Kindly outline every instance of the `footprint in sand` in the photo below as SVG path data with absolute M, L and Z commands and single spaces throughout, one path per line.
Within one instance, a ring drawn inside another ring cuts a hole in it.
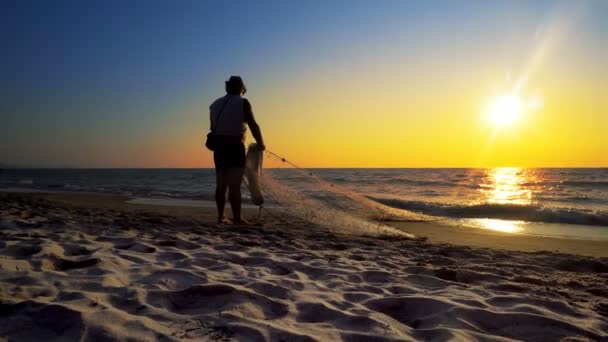
M 284 287 L 265 282 L 255 282 L 245 285 L 245 286 L 255 291 L 256 292 L 271 298 L 286 299 L 290 298 L 291 294 L 291 290 Z
M 35 245 L 17 244 L 19 245 L 14 245 L 6 248 L 2 252 L 3 255 L 9 256 L 17 258 L 27 258 L 38 253 L 43 249 L 39 246 Z
M 173 261 L 180 260 L 188 258 L 188 255 L 185 254 L 180 252 L 174 252 L 170 251 L 168 252 L 164 252 L 159 254 L 157 259 L 160 261 Z
M 0 324 L 0 336 L 5 336 L 10 335 L 11 340 L 20 341 L 40 341 L 42 335 L 44 340 L 80 340 L 85 327 L 81 313 L 63 306 L 54 304 L 43 304 L 31 301 L 26 301 L 16 304 L 0 304 L 0 319 L 4 324 Z
M 177 245 L 177 241 L 175 240 L 162 240 L 158 241 L 155 241 L 154 244 L 160 247 L 176 247 Z
M 88 255 L 94 252 L 93 250 L 90 250 L 85 247 L 77 245 L 66 245 L 62 246 L 64 250 L 64 255 L 69 256 L 77 256 Z
M 246 314 L 252 316 L 253 319 L 276 319 L 287 315 L 289 311 L 287 305 L 278 302 L 256 293 L 239 289 L 229 285 L 221 284 L 211 284 L 209 285 L 196 285 L 180 291 L 149 291 L 147 295 L 147 302 L 152 305 L 158 307 L 163 307 L 170 311 L 181 314 L 195 314 L 199 315 L 208 314 L 215 314 L 219 311 L 247 310 Z
M 93 258 L 75 261 L 61 258 L 56 256 L 51 256 L 51 258 L 43 260 L 43 267 L 51 270 L 60 271 L 66 271 L 90 267 L 98 264 L 100 260 L 97 258 Z
M 332 322 L 334 326 L 342 329 L 349 330 L 369 331 L 371 330 L 384 328 L 385 325 L 371 318 L 361 315 L 352 315 L 336 309 L 331 308 L 321 303 L 304 302 L 297 304 L 297 309 L 298 313 L 297 318 L 297 322 L 308 323 L 325 323 Z
M 115 245 L 114 248 L 122 250 L 127 250 L 139 253 L 152 253 L 156 252 L 156 248 L 149 246 L 145 244 L 134 242 L 129 242 L 131 243 L 121 244 Z
M 194 285 L 198 285 L 207 283 L 207 278 L 188 271 L 176 269 L 174 270 L 169 269 L 167 270 L 162 270 L 156 271 L 133 282 L 140 285 L 145 288 L 152 289 L 177 290 L 182 290 Z
M 174 247 L 178 249 L 185 250 L 193 250 L 201 247 L 200 246 L 199 244 L 179 239 L 170 239 L 166 240 L 160 240 L 151 242 L 157 246 L 162 247 Z

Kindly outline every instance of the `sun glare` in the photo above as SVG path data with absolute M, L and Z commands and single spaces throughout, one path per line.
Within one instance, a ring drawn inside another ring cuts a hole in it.
M 498 128 L 508 127 L 521 120 L 525 114 L 539 110 L 543 107 L 543 102 L 541 96 L 534 96 L 525 98 L 517 94 L 509 94 L 507 95 L 500 95 L 495 97 L 486 108 L 485 113 L 484 113 L 488 121 L 494 126 Z
M 503 95 L 495 98 L 488 107 L 487 112 L 488 118 L 492 124 L 501 127 L 510 125 L 519 120 L 522 114 L 524 107 L 523 103 L 520 97 L 516 95 Z

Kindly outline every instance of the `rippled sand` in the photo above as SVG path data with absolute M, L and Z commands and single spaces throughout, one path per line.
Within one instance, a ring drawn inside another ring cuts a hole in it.
M 205 222 L 205 216 L 186 215 L 178 210 L 127 208 L 122 205 L 104 205 L 98 196 L 83 197 L 73 203 L 45 200 L 30 194 L 0 194 L 0 339 L 21 341 L 86 340 L 306 340 L 394 341 L 409 340 L 503 340 L 512 339 L 553 341 L 568 338 L 575 340 L 602 340 L 608 338 L 608 259 L 543 252 L 523 252 L 467 247 L 396 238 L 343 236 L 284 217 L 279 218 L 265 217 L 265 227 L 216 226 Z

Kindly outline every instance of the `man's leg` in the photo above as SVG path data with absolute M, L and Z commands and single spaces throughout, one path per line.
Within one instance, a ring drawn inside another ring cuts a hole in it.
M 244 168 L 231 168 L 227 170 L 228 177 L 229 199 L 233 215 L 233 220 L 235 224 L 246 223 L 241 216 L 241 185 L 244 173 Z
M 217 223 L 228 223 L 226 218 L 224 212 L 226 201 L 226 193 L 228 186 L 228 177 L 227 173 L 228 169 L 222 168 L 216 168 L 216 187 L 215 198 L 217 209 L 218 217 Z

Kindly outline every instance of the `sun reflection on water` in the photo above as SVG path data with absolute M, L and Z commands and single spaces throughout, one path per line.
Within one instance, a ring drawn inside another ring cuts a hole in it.
M 533 175 L 526 172 L 522 169 L 518 168 L 495 168 L 488 171 L 487 177 L 489 184 L 485 184 L 485 188 L 481 191 L 485 193 L 488 203 L 505 204 L 530 204 L 532 201 L 532 191 L 523 185 L 532 181 Z
M 487 170 L 487 182 L 483 185 L 481 190 L 484 195 L 486 203 L 493 204 L 499 204 L 526 205 L 532 203 L 532 190 L 525 184 L 530 184 L 536 180 L 535 175 L 529 170 L 518 168 L 496 168 Z M 515 221 L 495 219 L 475 219 L 475 225 L 487 229 L 507 233 L 520 233 L 524 230 L 522 221 Z
M 480 227 L 491 230 L 496 231 L 507 233 L 520 233 L 524 231 L 523 224 L 525 223 L 521 221 L 513 221 L 494 219 L 474 219 L 475 223 L 479 225 Z

